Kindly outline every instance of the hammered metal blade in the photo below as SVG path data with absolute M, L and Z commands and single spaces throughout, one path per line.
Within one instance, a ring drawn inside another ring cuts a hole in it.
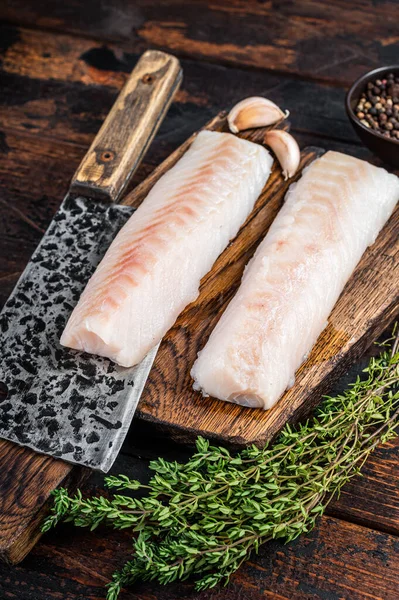
M 0 315 L 0 380 L 9 388 L 6 398 L 0 397 L 0 437 L 67 461 L 107 472 L 115 459 L 127 432 L 157 351 L 153 348 L 139 366 L 131 368 L 120 367 L 107 359 L 61 347 L 59 340 L 68 318 L 89 278 L 116 234 L 133 212 L 132 207 L 104 204 L 81 198 L 74 199 L 66 197 Z

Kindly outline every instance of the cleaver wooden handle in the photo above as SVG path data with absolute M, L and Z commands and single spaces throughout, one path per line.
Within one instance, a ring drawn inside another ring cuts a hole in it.
M 157 50 L 148 50 L 140 58 L 79 167 L 73 177 L 70 188 L 71 193 L 112 202 L 117 202 L 148 148 L 163 119 L 182 80 L 182 71 L 178 59 L 173 56 Z

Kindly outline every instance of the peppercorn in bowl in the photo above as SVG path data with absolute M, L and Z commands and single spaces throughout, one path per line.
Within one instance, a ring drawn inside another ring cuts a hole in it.
M 349 118 L 356 132 L 365 145 L 375 154 L 385 161 L 399 168 L 399 66 L 389 66 L 372 70 L 356 80 L 348 92 L 346 98 L 346 110 Z

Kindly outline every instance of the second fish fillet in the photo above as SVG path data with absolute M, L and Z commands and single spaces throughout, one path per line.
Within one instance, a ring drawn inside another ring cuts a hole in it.
M 295 372 L 306 358 L 326 324 L 333 307 L 366 248 L 374 242 L 379 232 L 393 211 L 399 197 L 399 181 L 398 177 L 358 159 L 336 152 L 329 152 L 309 166 L 298 183 L 290 187 L 284 205 L 245 271 L 240 288 L 222 316 L 194 365 L 191 373 L 195 381 L 194 387 L 207 395 L 246 406 L 268 409 L 274 405 L 286 389 L 293 384 Z
M 118 234 L 89 282 L 71 316 L 61 338 L 62 345 L 107 357 L 125 367 L 133 366 L 141 361 L 149 350 L 159 342 L 184 308 L 197 297 L 201 278 L 209 271 L 214 262 L 237 232 L 251 211 L 269 176 L 273 160 L 268 152 L 261 146 L 226 133 L 203 131 L 196 138 L 187 152 L 155 185 L 138 209 Z

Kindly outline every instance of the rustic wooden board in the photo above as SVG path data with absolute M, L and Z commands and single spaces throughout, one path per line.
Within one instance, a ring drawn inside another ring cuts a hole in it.
M 327 513 L 339 518 L 357 523 L 370 528 L 375 528 L 399 536 L 399 441 L 398 437 L 383 445 L 379 446 L 376 450 L 367 460 L 361 471 L 362 475 L 353 479 L 344 486 L 339 497 L 334 498 L 328 508 Z M 398 548 L 398 561 L 399 559 L 399 546 Z
M 364 71 L 383 64 L 393 64 L 397 61 L 398 45 L 397 29 L 398 7 L 396 0 L 364 0 L 353 2 L 342 0 L 319 1 L 315 0 L 298 0 L 287 2 L 275 2 L 239 0 L 177 0 L 161 3 L 157 0 L 139 0 L 133 3 L 122 0 L 103 0 L 100 4 L 94 0 L 69 0 L 67 7 L 56 0 L 18 0 L 0 4 L 0 16 L 5 20 L 49 30 L 56 30 L 107 41 L 118 41 L 127 52 L 140 51 L 148 47 L 159 47 L 183 56 L 236 67 L 241 66 L 287 72 L 302 76 L 348 83 Z M 111 54 L 108 59 L 111 65 L 113 59 Z M 24 63 L 29 65 L 29 59 L 25 58 Z
M 69 35 L 48 34 L 44 37 L 41 32 L 0 25 L 0 39 L 9 40 L 10 45 L 5 52 L 1 76 L 2 93 L 0 97 L 0 126 L 56 137 L 62 141 L 85 144 L 90 143 L 110 108 L 117 92 L 122 86 L 138 58 L 138 53 L 124 53 L 119 45 L 109 44 L 105 52 L 103 44 L 89 39 L 77 39 Z M 274 72 L 242 69 L 222 69 L 216 65 L 207 63 L 203 64 L 183 59 L 184 87 L 177 95 L 169 116 L 171 124 L 163 138 L 169 143 L 180 143 L 219 111 L 227 108 L 248 95 L 250 90 L 270 98 L 284 108 L 291 108 L 293 129 L 328 136 L 333 133 L 334 138 L 356 143 L 358 139 L 347 119 L 344 107 L 344 86 L 319 81 L 303 82 L 291 76 L 283 78 Z M 21 62 L 21 57 L 30 57 L 27 62 Z M 160 145 L 152 151 L 160 151 Z M 330 109 L 326 115 L 326 105 Z
M 287 545 L 280 541 L 264 544 L 232 577 L 228 587 L 220 586 L 212 590 L 195 592 L 191 580 L 163 586 L 149 582 L 136 584 L 124 590 L 119 600 L 396 600 L 399 583 L 398 539 L 394 536 L 336 519 L 323 517 L 314 531 Z M 131 553 L 131 531 L 111 531 L 100 528 L 92 533 L 66 525 L 46 536 L 21 566 L 10 569 L 0 563 L 0 598 L 26 600 L 104 600 L 104 587 L 115 570 L 120 569 Z M 8 590 L 15 590 L 22 595 L 8 596 Z
M 76 467 L 50 457 L 37 454 L 29 449 L 20 447 L 0 439 L 0 460 L 2 472 L 0 480 L 0 560 L 14 564 L 21 561 L 40 537 L 40 526 L 50 503 L 50 492 L 60 486 L 68 486 L 72 490 L 79 486 L 90 473 L 88 469 Z
M 262 445 L 273 437 L 287 421 L 295 421 L 309 413 L 329 387 L 385 328 L 399 308 L 399 237 L 398 208 L 372 247 L 367 251 L 347 285 L 330 317 L 328 326 L 323 332 L 308 359 L 298 371 L 295 384 L 271 410 L 250 409 L 208 398 L 193 390 L 190 371 L 199 350 L 203 348 L 208 337 L 237 288 L 245 266 L 279 210 L 290 182 L 284 182 L 279 167 L 275 164 L 272 174 L 252 213 L 235 238 L 203 280 L 198 299 L 186 308 L 163 340 L 138 407 L 137 415 L 158 425 L 177 441 L 192 442 L 198 434 L 234 446 L 240 446 L 252 443 Z M 192 141 L 188 140 L 156 169 L 153 174 L 124 199 L 125 204 L 138 205 L 161 175 L 176 162 Z M 325 150 L 307 147 L 302 153 L 301 169 Z M 215 130 L 227 130 L 225 117 L 222 113 L 206 127 Z M 255 141 L 262 140 L 263 130 L 245 133 L 246 138 Z

